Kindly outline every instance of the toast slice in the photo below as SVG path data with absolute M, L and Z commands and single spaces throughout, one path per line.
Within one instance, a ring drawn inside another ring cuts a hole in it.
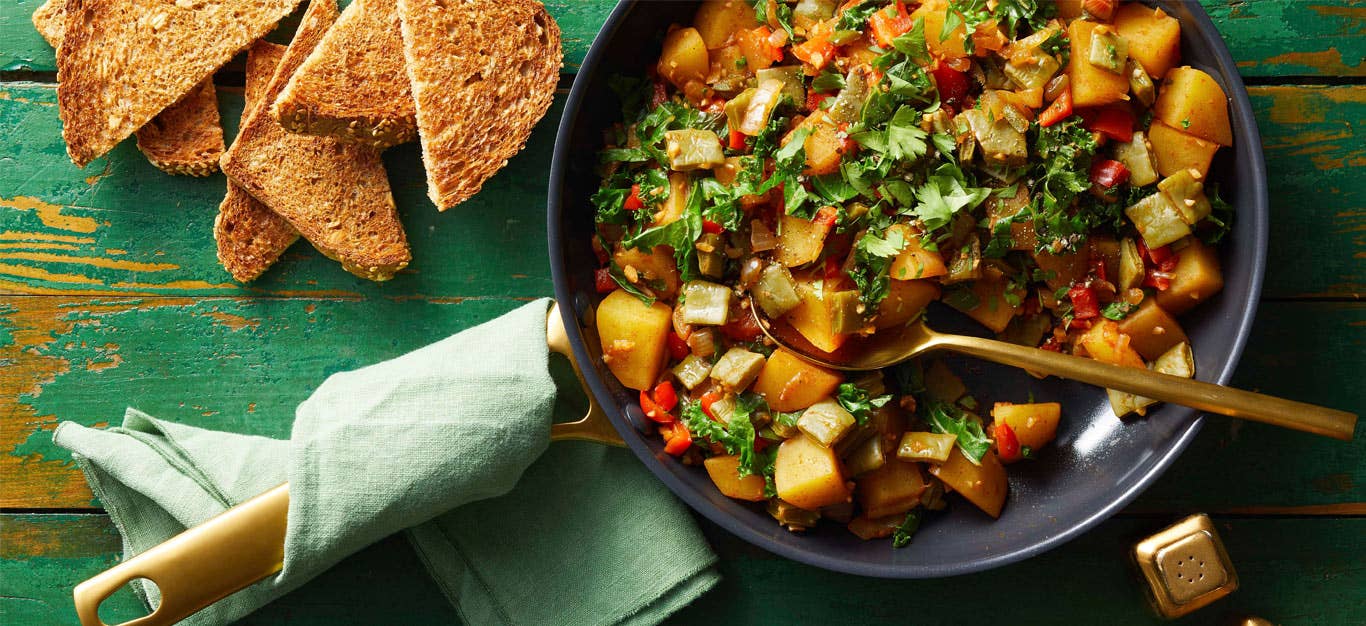
M 237 137 L 221 161 L 223 173 L 288 222 L 325 255 L 340 262 L 346 270 L 369 280 L 387 280 L 411 261 L 411 253 L 393 201 L 387 177 L 379 152 L 369 147 L 332 138 L 288 133 L 269 115 L 269 107 L 262 103 L 248 115 Z M 261 103 L 273 102 L 297 69 L 316 46 L 337 15 L 336 0 L 312 0 L 293 39 L 261 97 Z
M 404 59 L 396 0 L 356 0 L 342 12 L 340 18 L 291 78 L 273 105 L 272 115 L 289 132 L 332 136 L 369 145 L 379 149 L 417 139 L 414 104 Z
M 225 149 L 217 104 L 216 92 L 210 76 L 193 88 L 189 94 L 163 111 L 136 132 L 138 147 L 153 165 L 169 173 L 196 176 L 207 176 L 217 172 L 219 168 L 218 161 Z M 33 13 L 33 21 L 39 33 L 55 48 L 60 48 L 64 26 L 64 12 L 65 0 L 48 0 Z
M 58 103 L 68 153 L 74 163 L 82 167 L 107 152 L 167 108 L 181 100 L 239 52 L 271 30 L 278 21 L 288 15 L 301 0 L 87 0 L 66 0 L 61 45 L 57 47 Z
M 523 147 L 532 129 L 551 105 L 562 62 L 559 27 L 540 3 L 530 0 L 467 0 L 458 6 L 438 0 L 398 0 L 406 62 L 416 106 L 416 116 L 427 175 L 429 198 L 443 211 L 472 196 Z
M 227 191 L 214 223 L 214 234 L 219 262 L 237 281 L 245 283 L 256 279 L 278 260 L 285 250 L 299 238 L 299 233 L 288 222 L 255 199 L 245 190 L 229 180 L 227 184 Z M 245 107 L 242 115 L 244 122 L 251 113 L 260 107 L 262 96 L 285 50 L 285 46 L 262 41 L 253 45 L 249 50 L 246 67 Z

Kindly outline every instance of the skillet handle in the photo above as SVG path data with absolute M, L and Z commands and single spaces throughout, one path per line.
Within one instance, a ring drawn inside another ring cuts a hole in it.
M 118 626 L 161 626 L 173 624 L 225 597 L 282 570 L 289 498 L 287 483 L 243 503 L 165 542 L 78 585 L 72 594 L 82 626 L 107 626 L 98 616 L 98 606 L 120 587 L 137 578 L 145 578 L 155 582 L 161 593 L 161 604 L 149 615 L 124 623 Z M 617 446 L 625 445 L 585 383 L 556 303 L 550 310 L 547 320 L 547 344 L 549 349 L 568 358 L 588 397 L 589 411 L 577 422 L 552 424 L 551 441 L 582 440 Z
M 137 578 L 146 578 L 156 584 L 161 594 L 161 603 L 152 614 L 123 623 L 119 626 L 160 626 L 173 624 L 231 594 L 280 571 L 283 563 L 289 497 L 288 484 L 283 484 L 224 512 L 204 523 L 188 530 L 143 553 L 77 585 L 73 592 L 76 610 L 82 626 L 107 626 L 98 616 L 98 605 L 120 587 Z

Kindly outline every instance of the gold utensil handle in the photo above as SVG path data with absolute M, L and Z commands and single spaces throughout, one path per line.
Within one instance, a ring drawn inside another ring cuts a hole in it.
M 153 613 L 124 623 L 120 626 L 153 626 L 170 625 L 235 592 L 280 571 L 283 561 L 289 495 L 286 483 L 230 509 L 202 524 L 186 531 L 165 542 L 78 585 L 73 592 L 77 613 L 82 626 L 106 626 L 98 616 L 98 605 L 120 587 L 139 577 L 151 580 L 160 589 L 161 603 Z
M 1357 416 L 1351 413 L 1141 369 L 1108 364 L 1090 359 L 982 338 L 934 333 L 927 348 L 952 351 L 992 361 L 1195 408 L 1200 410 L 1345 440 L 1352 440 Z
M 123 623 L 118 626 L 161 626 L 175 623 L 229 595 L 280 571 L 283 563 L 289 493 L 286 483 L 245 502 L 165 542 L 78 585 L 73 592 L 77 613 L 83 626 L 107 626 L 98 618 L 98 606 L 121 586 L 137 578 L 148 578 L 160 588 L 162 604 L 150 615 Z M 575 422 L 551 425 L 551 441 L 582 440 L 617 446 L 625 445 L 585 383 L 556 303 L 547 316 L 547 344 L 549 349 L 568 357 L 588 397 L 589 410 L 583 418 Z

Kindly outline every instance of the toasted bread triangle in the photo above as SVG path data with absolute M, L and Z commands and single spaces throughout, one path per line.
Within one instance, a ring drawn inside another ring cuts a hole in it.
M 211 76 L 193 88 L 184 98 L 162 111 L 148 123 L 136 131 L 138 147 L 153 165 L 169 173 L 197 176 L 207 176 L 218 171 L 220 158 L 225 148 L 218 110 L 216 93 Z M 35 27 L 50 45 L 60 49 L 64 28 L 64 14 L 65 0 L 47 0 L 32 15 Z
M 214 224 L 214 234 L 219 262 L 239 282 L 249 282 L 257 278 L 276 262 L 286 249 L 299 238 L 298 232 L 288 222 L 251 196 L 248 192 L 229 180 L 227 184 L 227 191 Z M 243 121 L 260 106 L 262 96 L 285 50 L 285 46 L 259 41 L 249 49 L 246 68 L 245 106 L 242 115 Z
M 323 254 L 340 262 L 346 270 L 370 280 L 386 280 L 409 263 L 412 257 L 392 197 L 386 173 L 378 151 L 368 147 L 331 138 L 289 133 L 279 126 L 263 103 L 249 114 L 232 146 L 223 156 L 222 169 L 227 176 L 292 225 Z M 262 97 L 262 103 L 272 102 L 337 17 L 336 0 L 312 0 L 301 23 Z
M 182 99 L 240 51 L 270 31 L 277 22 L 290 13 L 300 0 L 79 0 L 66 0 L 62 39 L 57 55 L 59 112 L 63 122 L 63 134 L 72 161 L 82 167 L 101 156 L 166 109 Z
M 272 114 L 286 130 L 299 133 L 333 136 L 381 148 L 415 140 L 417 136 L 413 97 L 405 67 L 396 0 L 354 0 L 292 77 L 273 105 Z
M 531 131 L 552 103 L 562 61 L 559 27 L 540 3 L 530 0 L 467 0 L 458 4 L 432 0 L 398 0 L 407 69 L 416 103 L 416 116 L 428 181 L 429 198 L 443 211 L 471 197 L 523 147 Z

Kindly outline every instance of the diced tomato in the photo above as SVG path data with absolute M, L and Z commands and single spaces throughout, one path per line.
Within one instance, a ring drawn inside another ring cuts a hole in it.
M 823 69 L 834 57 L 836 53 L 836 47 L 828 41 L 827 36 L 809 39 L 801 44 L 792 47 L 792 54 L 800 60 L 818 70 Z
M 947 105 L 956 106 L 962 103 L 967 96 L 970 84 L 967 72 L 955 70 L 941 62 L 932 72 L 941 101 Z
M 1164 291 L 1170 288 L 1170 282 L 1172 275 L 1168 272 L 1163 271 L 1158 268 L 1149 268 L 1146 273 L 1142 284 L 1143 286 L 1153 288 L 1159 291 Z
M 1129 179 L 1130 173 L 1123 163 L 1110 159 L 1101 159 L 1092 164 L 1089 176 L 1091 183 L 1106 188 L 1113 188 Z
M 1001 422 L 997 422 L 994 428 L 995 441 L 998 455 L 1001 461 L 1009 462 L 1020 459 L 1021 454 L 1021 448 L 1018 438 L 1012 428 L 1008 424 Z
M 899 0 L 894 5 L 879 10 L 873 13 L 869 21 L 869 25 L 876 41 L 882 48 L 892 48 L 895 38 L 907 32 L 913 28 L 914 22 L 907 13 L 903 2 Z
M 674 360 L 680 360 L 685 358 L 691 352 L 685 338 L 671 331 L 668 335 L 667 340 L 668 351 Z
M 1103 281 L 1108 281 L 1105 259 L 1098 256 L 1092 256 L 1089 260 L 1091 275 L 1097 279 Z
M 805 106 L 808 111 L 814 112 L 820 109 L 821 104 L 827 99 L 833 96 L 832 94 L 816 92 L 814 89 L 809 91 L 805 105 Z
M 1084 120 L 1083 125 L 1087 130 L 1098 132 L 1115 141 L 1126 142 L 1131 141 L 1136 120 L 1131 108 L 1126 104 L 1119 103 L 1097 108 L 1082 109 L 1077 112 Z
M 1073 305 L 1073 317 L 1077 320 L 1084 320 L 1094 318 L 1099 315 L 1098 301 L 1095 291 L 1089 287 L 1078 285 L 1071 288 L 1068 292 L 1068 297 Z
M 1149 248 L 1140 237 L 1137 242 L 1141 257 L 1152 264 L 1160 266 L 1172 259 L 1176 256 L 1169 244 L 1156 248 Z
M 1039 114 L 1038 121 L 1041 127 L 1047 127 L 1055 124 L 1070 116 L 1073 112 L 1072 97 L 1069 89 L 1063 91 L 1050 105 L 1049 107 Z
M 652 399 L 647 391 L 641 390 L 639 397 L 641 408 L 646 417 L 651 420 L 660 423 L 671 423 L 677 420 L 675 417 L 667 412 L 669 411 L 658 404 L 659 403 Z
M 686 452 L 692 445 L 692 440 L 691 435 L 686 426 L 681 422 L 675 422 L 670 430 L 664 450 L 667 453 L 674 456 L 679 456 Z
M 1056 336 L 1051 336 L 1038 348 L 1045 350 L 1055 352 L 1061 352 L 1062 348 L 1062 341 Z
M 699 399 L 702 411 L 710 418 L 715 421 L 719 421 L 712 411 L 712 405 L 721 399 L 721 394 L 716 391 L 709 391 L 702 395 Z
M 616 282 L 611 275 L 610 268 L 605 267 L 595 270 L 594 277 L 595 290 L 599 293 L 610 293 L 616 290 L 618 286 Z
M 632 185 L 631 192 L 623 202 L 623 209 L 633 211 L 642 209 L 645 205 L 640 195 L 640 186 L 638 185 Z
M 670 381 L 663 381 L 656 386 L 653 392 L 653 398 L 660 408 L 666 411 L 670 411 L 677 406 L 678 399 L 676 391 L 673 385 Z
M 1082 0 L 1081 4 L 1084 12 L 1100 21 L 1106 22 L 1110 21 L 1117 7 L 1118 0 Z
M 653 107 L 657 107 L 668 99 L 667 94 L 667 87 L 663 81 L 656 79 L 653 83 L 653 87 L 651 101 Z
M 763 335 L 763 331 L 754 320 L 752 315 L 748 314 L 741 314 L 725 325 L 720 327 L 722 333 L 732 340 L 749 342 L 758 340 Z
M 720 234 L 726 231 L 720 223 L 704 218 L 703 221 L 703 232 L 711 234 Z

